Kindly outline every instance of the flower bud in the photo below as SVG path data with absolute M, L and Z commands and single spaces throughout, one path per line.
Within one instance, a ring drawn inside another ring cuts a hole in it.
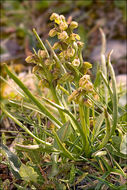
M 99 98 L 98 94 L 94 92 L 93 94 L 94 100 L 98 100 Z
M 49 65 L 51 64 L 51 60 L 50 59 L 46 59 L 44 63 L 44 64 L 48 66 Z
M 62 40 L 66 40 L 68 37 L 68 36 L 67 32 L 64 31 L 62 32 L 58 35 L 58 39 Z
M 73 66 L 78 67 L 80 64 L 80 60 L 78 59 L 74 59 L 72 63 Z
M 70 29 L 72 29 L 72 30 L 78 27 L 78 23 L 74 21 L 73 20 L 70 24 Z
M 65 30 L 69 27 L 68 26 L 66 22 L 61 22 L 59 26 L 60 30 L 64 31 Z
M 50 37 L 54 37 L 57 33 L 56 29 L 54 28 L 49 31 L 49 35 Z
M 78 49 L 77 42 L 74 41 L 73 43 L 73 47 L 77 52 Z
M 59 68 L 55 68 L 51 71 L 52 73 L 53 79 L 55 80 L 59 78 L 60 72 Z
M 90 80 L 90 75 L 85 75 L 81 78 L 80 78 L 79 82 L 79 86 L 82 86 L 82 84 L 85 80 L 86 81 Z
M 86 74 L 89 69 L 92 68 L 92 64 L 88 62 L 84 62 L 83 65 L 84 74 Z

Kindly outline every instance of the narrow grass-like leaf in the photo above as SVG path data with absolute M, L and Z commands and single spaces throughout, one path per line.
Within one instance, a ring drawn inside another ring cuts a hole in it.
M 113 105 L 113 119 L 112 117 L 113 122 L 111 131 L 111 135 L 113 135 L 117 126 L 118 114 L 118 102 L 117 91 L 117 87 L 116 83 L 115 74 L 113 68 L 111 64 L 110 58 L 113 51 L 111 51 L 108 56 L 108 65 L 111 76 L 112 82 L 113 96 L 113 103 L 112 101 Z
M 101 113 L 96 119 L 95 128 L 93 129 L 91 141 L 93 142 L 96 138 L 98 135 L 102 124 L 104 120 L 104 113 Z
M 61 125 L 62 127 L 62 123 L 51 114 L 40 102 L 41 101 L 37 101 L 39 100 L 33 95 L 32 94 L 24 84 L 19 80 L 17 76 L 12 73 L 8 68 L 7 65 L 4 65 L 7 73 L 10 77 L 11 78 L 15 81 L 15 82 L 24 92 L 33 103 L 47 116 L 59 129 Z
M 30 103 L 25 102 L 21 103 L 21 101 L 9 100 L 9 103 L 11 103 L 11 105 L 16 105 L 21 107 L 26 108 L 30 110 L 34 111 L 42 115 L 43 116 L 45 116 L 43 112 L 34 105 Z M 53 113 L 57 114 L 58 113 L 56 108 L 55 110 L 54 108 L 50 106 L 48 107 L 47 105 L 48 110 L 50 108 L 51 111 L 52 109 Z
M 70 152 L 66 149 L 64 144 L 63 144 L 55 131 L 53 129 L 53 133 L 59 147 L 63 154 L 67 157 L 72 160 L 76 160 Z
M 10 83 L 1 76 L 0 77 L 5 83 L 9 85 L 9 87 L 10 87 L 19 94 L 23 97 L 25 97 L 24 94 L 23 94 L 13 86 L 11 85 L 10 84 Z
M 18 125 L 24 130 L 32 137 L 39 142 L 48 147 L 51 147 L 51 144 L 42 140 L 37 137 L 25 126 L 18 120 L 13 116 L 6 110 L 5 110 L 4 106 L 1 106 L 2 111 L 9 117 Z
M 109 93 L 112 101 L 113 99 L 113 93 L 111 88 L 109 84 L 108 83 L 107 79 L 106 78 L 102 72 L 101 70 L 100 73 L 100 74 L 103 80 L 109 91 Z
M 83 132 L 78 121 L 76 120 L 72 113 L 63 107 L 58 105 L 58 104 L 55 103 L 45 98 L 42 99 L 51 105 L 59 110 L 63 111 L 65 113 L 69 116 L 70 116 L 70 117 L 73 121 L 77 128 L 77 129 L 80 133 L 81 135 Z
M 117 190 L 117 187 L 108 181 L 99 177 L 93 175 L 89 175 L 89 176 L 99 180 L 101 182 L 109 187 L 113 190 Z
M 100 32 L 102 37 L 102 41 L 101 56 L 101 65 L 102 63 L 101 67 L 102 65 L 101 69 L 106 79 L 107 79 L 107 75 L 106 60 L 105 54 L 106 48 L 106 38 L 104 33 L 102 29 L 100 27 Z M 104 83 L 104 90 L 105 94 L 104 92 L 105 100 L 105 101 L 107 105 L 108 97 L 108 93 L 106 85 Z
M 107 110 L 105 108 L 104 111 L 105 118 L 106 128 L 106 133 L 102 141 L 98 147 L 98 149 L 100 149 L 104 147 L 107 143 L 109 140 L 110 136 L 110 132 L 111 126 L 110 121 Z

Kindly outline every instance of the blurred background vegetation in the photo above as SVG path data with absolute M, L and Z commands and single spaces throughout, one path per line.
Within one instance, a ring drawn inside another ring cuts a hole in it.
M 126 1 L 124 0 L 72 0 L 37 0 L 16 0 L 8 1 L 4 0 L 0 2 L 1 12 L 1 44 L 0 49 L 1 55 L 1 62 L 7 62 L 10 66 L 10 64 L 14 65 L 16 73 L 27 69 L 26 64 L 24 60 L 31 50 L 31 46 L 37 48 L 36 40 L 33 36 L 32 31 L 32 27 L 36 28 L 37 32 L 44 41 L 48 36 L 48 31 L 52 28 L 51 24 L 49 20 L 51 13 L 55 12 L 60 14 L 64 14 L 67 18 L 72 16 L 72 19 L 77 21 L 79 24 L 78 32 L 81 38 L 84 43 L 84 52 L 83 50 L 84 59 L 91 62 L 93 64 L 99 61 L 101 39 L 99 31 L 99 26 L 103 29 L 106 35 L 108 44 L 107 47 L 107 53 L 112 49 L 114 49 L 113 61 L 116 74 L 124 74 L 126 71 L 126 42 L 125 44 L 126 36 Z M 53 42 L 49 39 L 52 44 Z

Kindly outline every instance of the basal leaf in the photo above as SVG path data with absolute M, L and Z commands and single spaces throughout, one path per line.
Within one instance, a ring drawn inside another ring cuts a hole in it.
M 24 164 L 22 164 L 19 170 L 20 175 L 24 181 L 31 182 L 32 181 L 33 182 L 37 182 L 38 175 L 37 172 L 35 172 L 33 168 L 31 166 L 27 166 Z

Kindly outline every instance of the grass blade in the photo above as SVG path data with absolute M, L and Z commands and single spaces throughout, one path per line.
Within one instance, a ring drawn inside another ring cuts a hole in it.
M 106 109 L 104 109 L 105 120 L 106 126 L 106 133 L 101 143 L 98 147 L 98 149 L 102 149 L 107 143 L 109 140 L 110 136 L 110 132 L 111 126 L 110 127 L 111 124 L 110 123 L 109 116 Z
M 8 74 L 10 78 L 12 78 L 15 82 L 24 92 L 31 101 L 40 109 L 43 114 L 44 112 L 44 115 L 46 115 L 59 129 L 61 125 L 62 127 L 62 123 L 51 114 L 38 100 L 35 96 L 32 95 L 32 94 L 24 84 L 19 80 L 17 76 L 12 73 L 8 68 L 7 65 L 4 65 L 5 68 L 7 73 Z
M 55 131 L 53 129 L 53 133 L 55 138 L 57 142 L 59 147 L 63 154 L 72 160 L 76 160 L 75 159 L 71 153 L 67 150 L 63 144 Z
M 111 76 L 112 82 L 113 96 L 113 103 L 112 101 L 113 105 L 113 119 L 112 117 L 113 122 L 111 132 L 111 137 L 113 135 L 117 126 L 118 114 L 118 104 L 117 89 L 115 75 L 113 68 L 111 64 L 110 58 L 113 51 L 111 51 L 108 56 L 108 65 Z
M 10 114 L 12 113 L 10 113 L 6 110 L 5 109 L 3 103 L 1 106 L 2 111 L 10 118 L 19 126 L 24 130 L 25 130 L 27 134 L 28 134 L 36 140 L 41 143 L 48 147 L 52 147 L 50 143 L 44 141 L 35 136 L 31 131 L 18 120 L 13 116 Z

